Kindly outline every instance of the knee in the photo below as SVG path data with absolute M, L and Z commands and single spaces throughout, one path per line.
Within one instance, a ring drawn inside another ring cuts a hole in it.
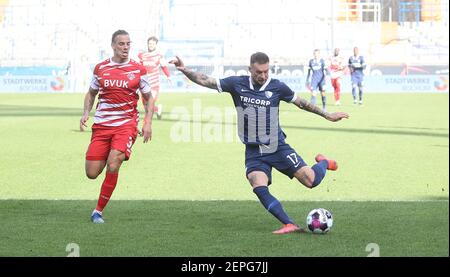
M 95 179 L 99 176 L 101 172 L 98 172 L 86 171 L 86 176 L 90 179 L 94 180 Z
M 313 187 L 313 184 L 314 180 L 312 180 L 309 178 L 303 178 L 305 179 L 297 180 L 306 187 L 310 189 L 314 188 Z
M 123 159 L 119 156 L 113 156 L 115 157 L 110 157 L 107 162 L 107 165 L 108 171 L 112 171 L 113 172 L 118 171 L 121 165 Z
M 313 187 L 314 180 L 311 176 L 305 175 L 297 177 L 296 178 L 297 180 L 306 187 L 310 189 L 314 188 Z

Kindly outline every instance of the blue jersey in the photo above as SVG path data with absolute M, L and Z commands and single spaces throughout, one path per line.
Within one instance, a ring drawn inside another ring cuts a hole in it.
M 277 146 L 285 143 L 286 136 L 279 125 L 279 107 L 280 101 L 294 102 L 298 96 L 286 85 L 278 80 L 269 78 L 263 86 L 253 84 L 250 76 L 232 76 L 226 78 L 217 80 L 218 92 L 229 92 L 231 95 L 238 114 L 238 133 L 242 142 L 247 145 Z
M 308 81 L 312 71 L 311 82 L 313 84 L 319 84 L 325 81 L 325 76 L 327 72 L 327 67 L 326 69 L 325 61 L 322 59 L 319 60 L 315 59 L 311 59 L 309 62 L 309 66 L 307 78 Z
M 351 56 L 349 59 L 348 64 L 351 71 L 352 78 L 362 78 L 364 75 L 363 71 L 366 67 L 365 61 L 363 56 L 359 56 L 355 57 L 356 56 Z

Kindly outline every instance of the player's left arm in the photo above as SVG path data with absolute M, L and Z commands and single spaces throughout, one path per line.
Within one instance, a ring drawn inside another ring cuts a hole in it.
M 145 113 L 144 117 L 144 121 L 142 129 L 142 135 L 144 139 L 144 144 L 151 140 L 152 134 L 152 119 L 154 108 L 155 100 L 152 96 L 151 89 L 148 76 L 144 67 L 141 71 L 140 81 L 139 85 L 139 89 L 144 100 L 145 105 L 144 106 Z
M 318 106 L 314 105 L 306 100 L 297 96 L 294 102 L 293 103 L 298 107 L 301 109 L 309 112 L 314 113 L 330 121 L 334 122 L 339 121 L 344 118 L 349 118 L 348 114 L 344 112 L 338 112 L 330 113 L 325 111 L 318 107 Z
M 155 100 L 152 96 L 152 93 L 142 93 L 142 97 L 144 98 L 146 104 L 144 107 L 145 113 L 144 117 L 144 121 L 142 129 L 142 135 L 144 139 L 144 143 L 146 143 L 151 140 L 152 136 L 152 119 L 154 110 Z

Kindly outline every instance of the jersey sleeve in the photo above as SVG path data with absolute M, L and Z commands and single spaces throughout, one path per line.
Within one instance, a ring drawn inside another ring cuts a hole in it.
M 100 88 L 100 83 L 98 75 L 98 65 L 96 65 L 96 67 L 94 69 L 90 84 L 90 87 L 95 90 L 99 90 Z
M 151 89 L 151 87 L 148 75 L 147 76 L 146 70 L 143 66 L 140 70 L 140 79 L 139 88 L 142 94 L 143 93 L 150 93 Z
M 217 87 L 219 93 L 226 92 L 228 92 L 232 94 L 236 93 L 235 84 L 237 82 L 237 78 L 239 78 L 235 76 L 231 76 L 226 78 L 220 79 L 221 78 L 216 79 Z
M 297 98 L 297 94 L 289 88 L 286 84 L 281 82 L 280 85 L 280 100 L 290 103 L 294 103 Z

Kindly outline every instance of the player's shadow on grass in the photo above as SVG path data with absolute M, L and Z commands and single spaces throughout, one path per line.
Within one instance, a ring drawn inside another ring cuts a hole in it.
M 9 105 L 0 105 L 0 117 L 21 117 L 44 116 L 59 116 L 57 117 L 66 116 L 81 116 L 82 112 L 82 108 L 67 108 L 55 107 L 31 106 Z
M 365 129 L 335 127 L 335 128 L 318 127 L 302 126 L 297 126 L 280 124 L 283 129 L 309 130 L 317 131 L 334 132 L 354 133 L 369 134 L 392 135 L 418 136 L 439 137 L 449 137 L 448 133 L 437 132 L 423 131 L 415 131 L 393 130 Z M 236 123 L 222 122 L 218 122 L 203 120 L 200 121 L 196 120 L 192 120 L 172 119 L 163 117 L 161 121 L 168 122 L 185 122 L 206 124 L 210 124 L 231 125 L 236 126 Z M 439 128 L 433 130 L 439 130 L 448 131 L 448 129 Z M 400 128 L 394 127 L 388 127 L 398 129 Z M 410 127 L 409 129 L 414 129 L 414 127 Z M 420 127 L 416 129 L 421 129 Z
M 428 131 L 398 130 L 401 129 L 410 129 L 427 130 L 427 128 L 416 127 L 382 126 L 375 126 L 378 128 L 394 128 L 394 130 L 365 129 L 347 128 L 332 128 L 320 127 L 298 126 L 287 125 L 281 124 L 283 129 L 312 130 L 316 131 L 335 132 L 357 133 L 366 134 L 378 134 L 416 136 L 439 137 L 449 137 L 449 133 L 433 132 Z M 66 108 L 34 106 L 6 105 L 0 105 L 0 117 L 11 117 L 44 116 L 81 116 L 82 110 L 78 108 Z M 236 126 L 236 123 L 220 122 L 208 121 L 204 120 L 198 121 L 166 118 L 170 114 L 164 113 L 161 121 L 166 122 L 185 122 L 207 124 L 212 124 L 231 125 Z M 448 131 L 448 129 L 441 128 L 429 129 L 432 130 L 437 130 Z

